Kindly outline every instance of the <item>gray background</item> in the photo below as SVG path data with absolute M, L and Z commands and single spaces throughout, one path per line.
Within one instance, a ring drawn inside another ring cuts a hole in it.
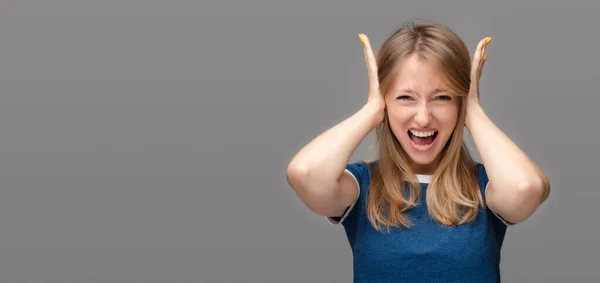
M 497 1 L 488 3 L 457 1 L 406 3 L 399 1 L 220 1 L 86 1 L 3 1 L 0 7 L 0 282 L 352 282 L 352 257 L 342 226 L 333 226 L 303 206 L 286 182 L 284 170 L 294 153 L 318 134 L 357 111 L 366 102 L 368 83 L 358 33 L 367 33 L 376 49 L 404 20 L 423 17 L 446 24 L 457 32 L 472 50 L 482 37 L 492 36 L 481 84 L 482 103 L 487 114 L 547 172 L 552 183 L 552 195 L 529 220 L 509 229 L 503 251 L 502 271 L 504 282 L 600 282 L 599 217 L 597 126 L 600 121 L 598 86 L 598 5 L 554 4 L 543 1 Z M 374 141 L 371 133 L 353 156 L 353 160 L 373 157 L 367 147 Z

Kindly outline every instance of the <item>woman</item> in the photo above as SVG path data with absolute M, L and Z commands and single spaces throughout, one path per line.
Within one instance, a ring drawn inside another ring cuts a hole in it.
M 429 21 L 407 23 L 383 43 L 376 59 L 366 35 L 359 34 L 364 50 L 370 85 L 367 102 L 359 111 L 320 135 L 297 153 L 288 165 L 287 180 L 304 204 L 317 214 L 327 217 L 332 224 L 342 223 L 353 252 L 354 282 L 500 282 L 500 252 L 507 226 L 526 220 L 548 196 L 550 189 L 548 178 L 532 160 L 488 118 L 479 103 L 479 78 L 486 59 L 485 50 L 492 38 L 485 38 L 477 46 L 472 63 L 467 46 L 458 36 L 445 26 Z M 375 128 L 379 152 L 376 161 L 348 163 L 352 154 L 364 138 Z M 473 161 L 463 141 L 463 130 L 465 126 L 470 131 L 483 163 Z

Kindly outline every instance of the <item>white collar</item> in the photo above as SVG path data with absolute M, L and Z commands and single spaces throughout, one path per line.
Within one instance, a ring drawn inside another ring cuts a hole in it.
M 430 183 L 432 176 L 433 175 L 423 174 L 416 174 L 416 176 L 419 182 L 422 183 Z

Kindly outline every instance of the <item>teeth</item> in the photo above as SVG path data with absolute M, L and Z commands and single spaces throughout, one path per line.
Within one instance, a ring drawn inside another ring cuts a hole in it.
M 410 130 L 411 133 L 416 136 L 421 137 L 425 137 L 432 136 L 436 131 L 437 133 L 437 130 L 426 132 L 419 132 L 412 130 Z

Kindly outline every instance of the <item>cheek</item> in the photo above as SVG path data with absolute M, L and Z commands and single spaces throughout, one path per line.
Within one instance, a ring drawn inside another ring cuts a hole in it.
M 387 112 L 391 123 L 406 123 L 413 115 L 414 110 L 411 109 L 411 107 L 409 107 L 397 106 L 397 105 L 392 107 L 388 107 Z
M 458 117 L 457 109 L 455 108 L 445 108 L 444 110 L 438 111 L 436 116 L 438 120 L 439 121 L 445 125 L 450 124 L 448 125 L 453 125 L 457 123 Z
M 456 103 L 451 103 L 453 104 L 448 104 L 438 105 L 432 109 L 432 113 L 441 124 L 445 125 L 452 124 L 450 125 L 455 125 L 458 119 L 458 104 Z
M 410 109 L 409 109 L 405 107 L 395 107 L 393 108 L 388 108 L 388 117 L 391 128 L 394 130 L 398 129 L 402 127 L 407 127 L 410 122 L 412 116 Z
M 408 140 L 408 135 L 405 134 L 411 122 L 412 116 L 409 109 L 405 107 L 394 107 L 392 108 L 388 108 L 387 111 L 388 119 L 392 133 L 393 133 L 400 143 L 405 144 Z

